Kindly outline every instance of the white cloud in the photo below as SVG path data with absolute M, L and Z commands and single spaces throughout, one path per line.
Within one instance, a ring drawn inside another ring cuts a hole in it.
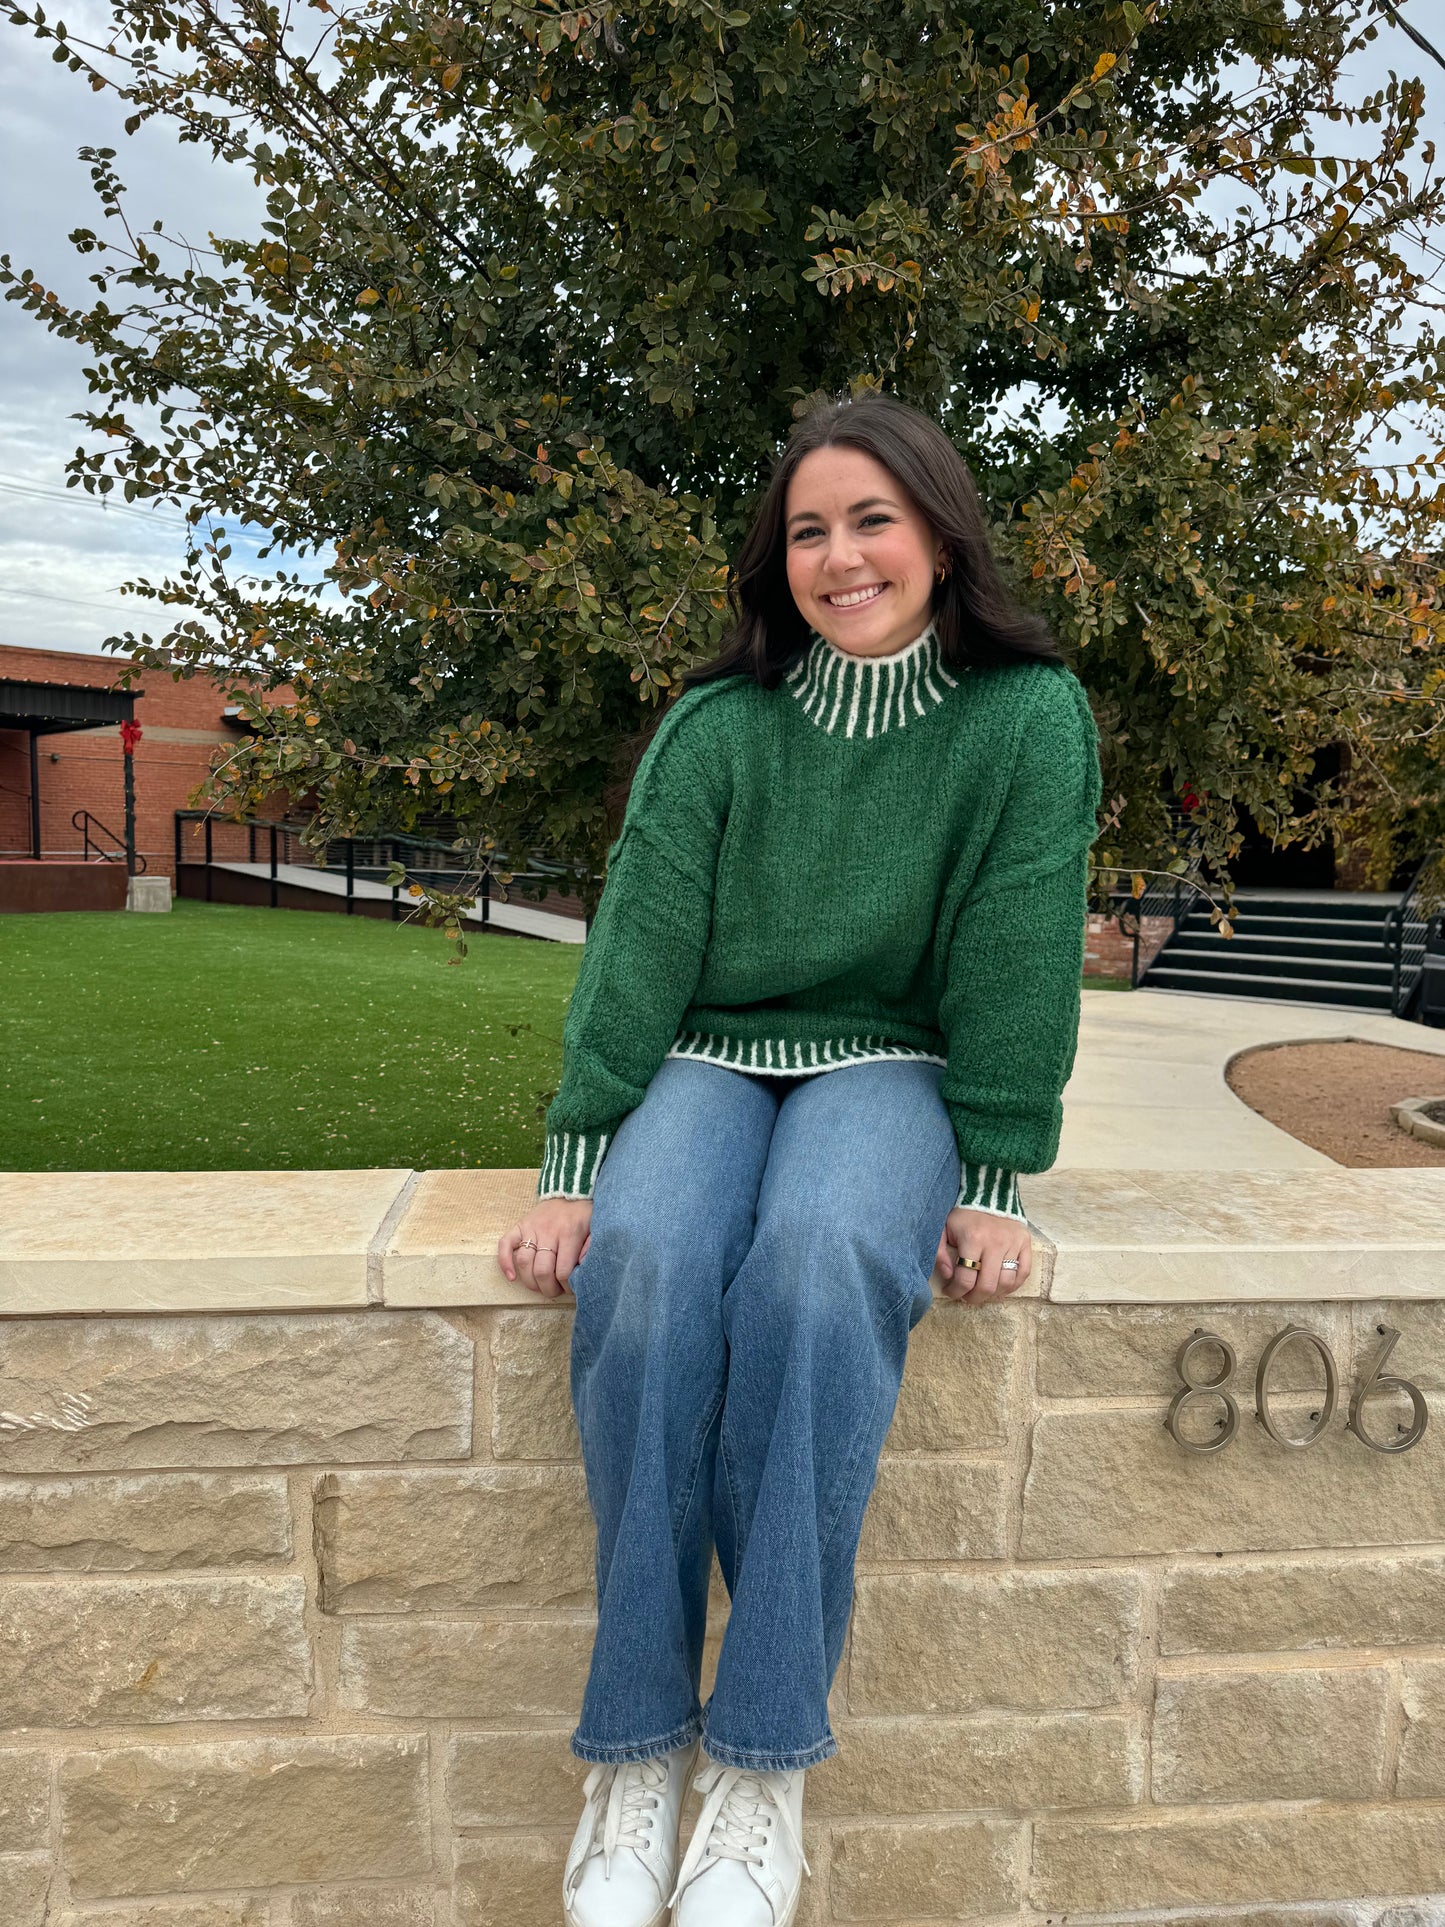
M 118 595 L 117 585 L 132 574 L 159 575 L 176 566 L 184 553 L 181 518 L 176 511 L 119 510 L 65 487 L 64 464 L 85 437 L 73 415 L 92 404 L 83 370 L 88 355 L 79 346 L 52 336 L 16 302 L 0 304 L 0 642 L 95 652 L 107 633 L 144 626 L 153 606 Z M 208 232 L 247 233 L 257 222 L 260 196 L 247 172 L 215 164 L 204 150 L 180 145 L 162 126 L 146 125 L 133 138 L 124 134 L 125 107 L 111 94 L 98 94 L 51 58 L 52 47 L 9 25 L 0 25 L 0 176 L 7 188 L 0 242 L 16 267 L 31 269 L 66 300 L 85 301 L 92 259 L 78 254 L 66 238 L 75 227 L 103 227 L 86 164 L 75 157 L 81 145 L 115 147 L 132 220 L 143 226 L 161 218 L 170 232 L 203 242 Z M 95 31 L 108 16 L 93 0 L 65 7 L 66 23 L 77 36 Z M 249 552 L 241 539 L 232 543 L 239 561 Z

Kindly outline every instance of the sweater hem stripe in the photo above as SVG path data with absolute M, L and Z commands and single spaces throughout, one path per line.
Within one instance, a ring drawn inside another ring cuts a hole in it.
M 809 1074 L 866 1063 L 886 1061 L 919 1061 L 946 1067 L 947 1058 L 914 1047 L 892 1044 L 870 1035 L 828 1039 L 821 1043 L 779 1039 L 741 1040 L 718 1034 L 680 1031 L 666 1054 L 669 1058 L 697 1059 L 749 1074 Z

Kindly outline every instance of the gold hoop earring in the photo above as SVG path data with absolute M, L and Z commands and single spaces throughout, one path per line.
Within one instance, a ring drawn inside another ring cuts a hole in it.
M 940 585 L 947 579 L 949 572 L 948 566 L 940 563 L 936 569 L 935 574 L 935 583 Z

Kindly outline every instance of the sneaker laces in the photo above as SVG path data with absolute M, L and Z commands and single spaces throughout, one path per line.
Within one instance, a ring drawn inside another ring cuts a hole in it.
M 799 1856 L 805 1874 L 812 1874 L 784 1792 L 786 1773 L 745 1770 L 712 1762 L 697 1775 L 693 1783 L 706 1797 L 668 1905 L 675 1905 L 684 1887 L 703 1865 L 728 1859 L 762 1866 L 769 1809 L 776 1811 Z
M 668 1778 L 667 1769 L 657 1757 L 641 1761 L 598 1764 L 591 1769 L 584 1782 L 584 1798 L 590 1800 L 607 1785 L 607 1797 L 596 1813 L 592 1837 L 578 1867 L 578 1876 L 588 1860 L 601 1850 L 604 1860 L 604 1878 L 610 1878 L 613 1856 L 620 1848 L 641 1849 L 647 1846 L 651 1830 L 648 1816 L 655 1811 Z

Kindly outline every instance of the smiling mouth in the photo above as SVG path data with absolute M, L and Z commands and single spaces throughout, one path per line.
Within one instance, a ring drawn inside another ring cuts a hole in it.
M 878 583 L 861 589 L 827 594 L 820 598 L 832 607 L 842 609 L 863 606 L 880 596 L 888 585 L 884 583 Z

